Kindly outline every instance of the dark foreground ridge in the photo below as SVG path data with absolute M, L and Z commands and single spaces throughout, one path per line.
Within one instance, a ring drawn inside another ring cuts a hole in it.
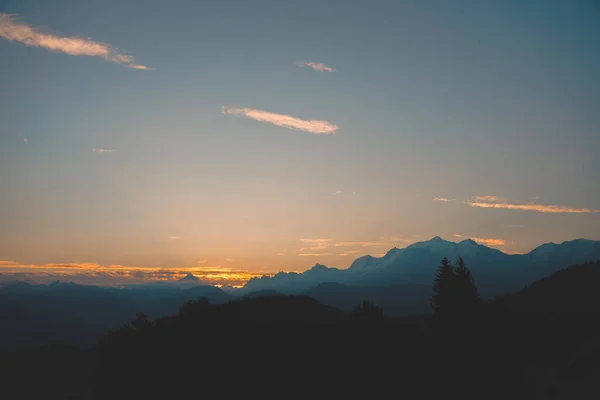
M 212 304 L 205 298 L 184 302 L 176 315 L 153 319 L 140 312 L 125 325 L 103 336 L 97 345 L 90 348 L 67 347 L 4 351 L 0 373 L 5 393 L 35 391 L 50 399 L 109 399 L 200 398 L 208 396 L 237 397 L 355 397 L 359 395 L 374 398 L 388 397 L 433 398 L 444 396 L 478 399 L 576 399 L 598 394 L 593 384 L 600 376 L 600 292 L 595 290 L 600 278 L 600 262 L 573 266 L 534 283 L 520 292 L 486 301 L 480 299 L 469 269 L 460 261 L 455 265 L 444 259 L 434 282 L 433 315 L 388 317 L 383 309 L 366 300 L 350 312 L 344 312 L 305 296 L 268 294 Z M 53 391 L 63 397 L 52 397 Z

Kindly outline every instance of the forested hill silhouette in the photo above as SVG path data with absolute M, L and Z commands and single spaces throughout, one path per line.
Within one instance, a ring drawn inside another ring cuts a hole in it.
M 142 285 L 124 289 L 83 285 L 66 282 L 57 282 L 47 285 L 34 285 L 23 282 L 17 282 L 0 286 L 0 348 L 13 346 L 45 343 L 50 344 L 72 344 L 91 345 L 105 332 L 123 325 L 134 314 L 139 311 L 145 312 L 152 318 L 174 314 L 184 301 L 206 297 L 213 303 L 222 303 L 236 298 L 215 287 L 204 285 L 195 285 L 188 288 L 182 288 L 178 285 Z
M 557 244 L 549 243 L 540 246 L 526 254 L 514 254 L 510 255 L 477 243 L 469 238 L 457 243 L 444 240 L 437 236 L 427 241 L 414 243 L 402 249 L 394 248 L 390 250 L 382 257 L 364 256 L 356 259 L 348 269 L 329 268 L 319 264 L 302 273 L 287 273 L 281 272 L 276 275 L 250 279 L 238 293 L 245 294 L 262 290 L 273 290 L 287 294 L 301 294 L 323 283 L 336 283 L 354 287 L 369 287 L 387 285 L 429 285 L 435 274 L 435 266 L 440 258 L 447 257 L 453 260 L 462 257 L 469 266 L 478 284 L 481 295 L 485 298 L 490 298 L 500 293 L 519 290 L 535 281 L 567 266 L 600 259 L 600 241 L 578 239 Z
M 36 350 L 6 350 L 0 353 L 6 362 L 0 369 L 4 393 L 35 389 L 28 383 L 40 373 L 47 382 L 60 382 L 84 398 L 185 398 L 216 391 L 227 397 L 246 396 L 355 396 L 362 393 L 374 397 L 401 389 L 403 397 L 422 398 L 452 394 L 462 398 L 477 399 L 552 398 L 565 399 L 579 398 L 577 392 L 594 390 L 593 383 L 600 372 L 600 302 L 594 287 L 600 270 L 600 261 L 573 266 L 534 283 L 520 292 L 486 300 L 480 297 L 476 280 L 463 259 L 452 260 L 445 258 L 437 264 L 435 277 L 430 284 L 432 314 L 406 317 L 392 317 L 376 303 L 360 300 L 349 313 L 324 305 L 307 296 L 285 295 L 269 292 L 266 296 L 246 297 L 215 305 L 205 298 L 183 302 L 175 315 L 157 318 L 138 313 L 126 324 L 108 333 L 91 349 L 60 348 Z M 79 388 L 64 379 L 71 374 L 78 377 Z M 591 291 L 586 295 L 575 295 L 581 291 Z M 543 307 L 551 299 L 552 307 Z M 561 300 L 569 306 L 561 308 Z
M 514 294 L 505 296 L 499 296 L 496 301 L 503 302 L 506 306 L 530 313 L 542 313 L 563 314 L 600 312 L 600 291 L 597 286 L 600 281 L 600 261 L 574 265 L 554 273 L 535 282 L 523 290 Z
M 595 344 L 600 336 L 598 295 L 581 296 L 559 314 L 552 309 L 533 310 L 529 305 L 556 294 L 563 298 L 591 285 L 583 282 L 598 277 L 600 262 L 575 266 L 537 282 L 519 293 L 484 302 L 479 295 L 476 282 L 462 258 L 455 263 L 444 258 L 433 283 L 431 302 L 433 316 L 394 318 L 387 316 L 385 310 L 368 301 L 357 304 L 352 312 L 346 313 L 321 304 L 307 296 L 281 295 L 271 293 L 267 296 L 249 297 L 219 305 L 212 305 L 204 299 L 185 303 L 177 315 L 153 320 L 141 313 L 124 327 L 105 336 L 97 348 L 94 387 L 101 393 L 135 393 L 140 396 L 192 393 L 200 379 L 218 387 L 228 387 L 227 394 L 232 396 L 248 394 L 248 390 L 257 390 L 265 396 L 287 393 L 350 396 L 364 390 L 373 395 L 400 387 L 404 395 L 417 398 L 453 393 L 463 398 L 516 398 L 510 396 L 544 396 L 554 393 L 568 397 L 577 388 L 587 388 L 600 364 Z M 153 386 L 138 385 L 143 381 L 153 382 Z M 184 360 L 195 360 L 191 369 Z

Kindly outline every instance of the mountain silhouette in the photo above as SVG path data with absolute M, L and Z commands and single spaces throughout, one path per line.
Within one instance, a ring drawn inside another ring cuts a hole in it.
M 188 273 L 186 276 L 178 280 L 180 282 L 200 282 L 200 279 L 192 274 L 193 273 Z
M 382 257 L 367 255 L 356 259 L 348 269 L 329 268 L 320 264 L 302 273 L 290 273 L 280 272 L 271 277 L 265 276 L 250 279 L 243 288 L 239 290 L 239 294 L 254 292 L 261 290 L 274 290 L 286 294 L 296 294 L 303 293 L 323 283 L 329 282 L 358 287 L 389 285 L 430 285 L 440 260 L 443 256 L 455 261 L 461 256 L 470 268 L 482 295 L 488 299 L 499 293 L 519 290 L 536 280 L 570 265 L 600 259 L 600 241 L 579 239 L 558 244 L 550 243 L 542 245 L 526 254 L 510 255 L 478 243 L 471 239 L 466 239 L 457 243 L 445 240 L 437 236 L 429 240 L 412 244 L 404 248 L 393 248 Z

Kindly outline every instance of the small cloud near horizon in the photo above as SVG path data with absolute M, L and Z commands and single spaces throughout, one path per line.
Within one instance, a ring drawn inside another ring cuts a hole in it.
M 454 232 L 453 236 L 459 238 L 468 238 L 478 243 L 488 246 L 502 246 L 506 244 L 506 240 L 502 239 L 492 238 L 485 238 L 475 237 L 465 236 Z
M 338 256 L 344 256 L 355 255 L 363 253 L 363 251 L 359 250 L 352 250 L 354 251 L 349 251 L 344 253 L 336 254 Z
M 96 153 L 109 153 L 116 152 L 116 150 L 114 149 L 109 149 L 101 148 L 97 149 L 95 148 L 91 150 Z
M 300 67 L 308 67 L 320 72 L 337 72 L 337 70 L 330 67 L 322 63 L 311 62 L 301 61 L 297 61 L 293 63 Z
M 108 61 L 116 63 L 126 67 L 138 70 L 152 70 L 148 67 L 134 62 L 134 57 L 123 53 L 112 46 L 111 45 L 80 36 L 59 36 L 49 33 L 45 33 L 34 27 L 16 21 L 13 14 L 0 13 L 0 37 L 10 41 L 14 41 L 22 43 L 27 46 L 44 48 L 51 51 L 64 53 L 75 56 L 96 56 Z
M 399 242 L 406 243 L 413 243 L 415 240 L 406 238 L 400 235 L 386 237 L 381 237 L 379 241 L 335 241 L 331 239 L 319 238 L 304 238 L 298 239 L 304 246 L 300 247 L 298 256 L 323 256 L 328 255 L 345 256 L 362 253 L 367 253 L 369 248 L 374 249 L 379 249 L 382 247 L 393 247 L 394 244 Z M 330 249 L 341 252 L 332 253 Z
M 339 127 L 325 120 L 306 120 L 288 115 L 275 113 L 256 109 L 231 107 L 227 106 L 222 106 L 222 112 L 227 115 L 242 116 L 261 122 L 268 123 L 289 129 L 308 132 L 312 134 L 335 134 Z
M 454 202 L 455 200 L 456 199 L 451 199 L 443 197 L 437 197 L 433 198 L 434 201 L 447 202 Z
M 502 239 L 492 238 L 485 238 L 471 237 L 472 240 L 478 243 L 480 243 L 487 246 L 502 246 L 506 244 L 506 240 Z

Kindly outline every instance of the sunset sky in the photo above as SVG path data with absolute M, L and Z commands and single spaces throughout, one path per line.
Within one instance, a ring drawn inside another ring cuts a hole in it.
M 113 278 L 136 281 L 178 278 L 190 270 L 214 283 L 241 283 L 250 276 L 281 271 L 302 271 L 318 263 L 346 269 L 361 254 L 381 255 L 390 249 L 439 236 L 455 242 L 468 238 L 509 253 L 524 253 L 543 243 L 583 238 L 600 240 L 600 4 L 596 1 L 282 1 L 4 1 L 0 6 L 0 274 L 18 278 L 72 276 L 87 284 Z

